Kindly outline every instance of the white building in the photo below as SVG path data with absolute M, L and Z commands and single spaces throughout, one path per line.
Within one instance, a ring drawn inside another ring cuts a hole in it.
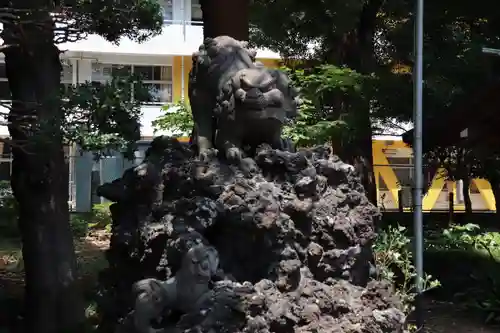
M 145 145 L 155 135 L 151 122 L 163 113 L 162 108 L 166 103 L 179 100 L 186 95 L 188 73 L 191 67 L 191 54 L 196 51 L 203 40 L 202 15 L 199 0 L 163 0 L 164 26 L 161 34 L 141 44 L 124 37 L 117 46 L 96 35 L 90 35 L 86 40 L 58 45 L 62 51 L 63 65 L 62 82 L 69 85 L 91 81 L 104 81 L 110 78 L 112 72 L 128 71 L 142 74 L 145 82 L 151 86 L 152 91 L 157 98 L 155 103 L 144 104 L 142 111 L 141 132 Z M 125 161 L 119 156 L 108 158 L 95 162 L 89 154 L 80 155 L 72 150 L 68 153 L 73 156 L 69 160 L 71 184 L 70 193 L 72 207 L 78 211 L 88 211 L 92 204 L 101 200 L 92 195 L 98 185 L 115 179 L 121 175 L 124 169 L 130 166 L 133 162 Z M 10 153 L 8 147 L 4 148 L 0 157 L 0 180 L 8 180 L 10 176 Z M 0 57 L 0 99 L 9 101 L 10 92 L 5 72 L 5 65 Z M 279 58 L 278 54 L 265 50 L 258 50 L 257 58 L 268 65 L 276 64 Z M 6 137 L 10 134 L 5 126 L 0 126 L 0 136 Z M 137 160 L 141 159 L 144 148 L 137 153 Z

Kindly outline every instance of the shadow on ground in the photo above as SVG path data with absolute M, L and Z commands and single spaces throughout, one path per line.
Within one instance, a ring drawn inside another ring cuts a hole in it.
M 477 307 L 481 301 L 486 300 L 496 299 L 500 306 L 500 291 L 496 285 L 500 280 L 500 262 L 484 253 L 477 251 L 451 250 L 432 250 L 426 252 L 424 256 L 424 271 L 436 278 L 440 281 L 442 286 L 426 293 L 426 315 L 430 332 L 436 333 L 447 332 L 463 333 L 482 332 L 500 332 L 499 322 L 486 325 L 487 317 L 492 313 Z
M 21 252 L 21 244 L 19 239 L 11 238 L 7 239 L 0 239 L 0 333 L 8 332 L 12 333 L 17 332 L 21 332 L 21 323 L 23 311 L 22 307 L 24 292 L 24 267 Z M 94 292 L 97 281 L 99 271 L 106 267 L 107 263 L 104 256 L 104 251 L 109 247 L 109 239 L 108 234 L 104 231 L 98 230 L 85 237 L 74 240 L 77 254 L 80 279 L 85 295 L 87 305 L 86 312 L 90 320 L 95 314 Z

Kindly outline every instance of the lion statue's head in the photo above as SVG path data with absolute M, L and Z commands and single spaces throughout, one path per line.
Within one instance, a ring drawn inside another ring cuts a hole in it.
M 248 48 L 248 42 L 236 40 L 228 36 L 221 36 L 214 38 L 207 38 L 197 52 L 193 54 L 193 68 L 191 80 L 197 87 L 205 91 L 215 99 L 215 112 L 222 116 L 234 116 L 235 112 L 246 111 L 255 111 L 248 114 L 264 118 L 269 117 L 276 118 L 283 122 L 285 118 L 295 117 L 297 110 L 298 93 L 285 73 L 279 70 L 265 68 L 262 63 L 256 62 L 256 51 Z M 265 113 L 266 109 L 275 111 Z

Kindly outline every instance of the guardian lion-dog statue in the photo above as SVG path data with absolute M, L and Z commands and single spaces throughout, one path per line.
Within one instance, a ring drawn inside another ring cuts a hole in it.
M 291 81 L 285 73 L 279 70 L 267 68 L 255 61 L 256 52 L 247 47 L 247 42 L 239 41 L 227 36 L 221 36 L 214 38 L 207 38 L 197 51 L 193 55 L 193 64 L 189 78 L 189 96 L 194 122 L 191 140 L 197 149 L 201 160 L 207 160 L 214 150 L 211 148 L 217 148 L 231 162 L 238 164 L 243 156 L 242 146 L 256 147 L 264 142 L 276 149 L 284 149 L 281 137 L 282 127 L 286 120 L 294 118 L 297 114 L 298 102 L 298 91 L 292 86 Z

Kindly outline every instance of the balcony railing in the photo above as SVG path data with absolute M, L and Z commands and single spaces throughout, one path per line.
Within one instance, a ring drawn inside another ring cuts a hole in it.
M 164 19 L 163 22 L 166 25 L 175 25 L 173 24 L 182 25 L 186 25 L 201 26 L 203 25 L 203 21 L 194 21 L 180 20 Z
M 202 30 L 203 22 L 201 21 L 176 20 L 165 19 L 164 22 L 164 27 L 168 29 L 172 32 L 177 31 L 182 36 L 182 40 L 185 42 L 194 38 L 198 40 L 198 37 L 202 38 L 203 34 Z

